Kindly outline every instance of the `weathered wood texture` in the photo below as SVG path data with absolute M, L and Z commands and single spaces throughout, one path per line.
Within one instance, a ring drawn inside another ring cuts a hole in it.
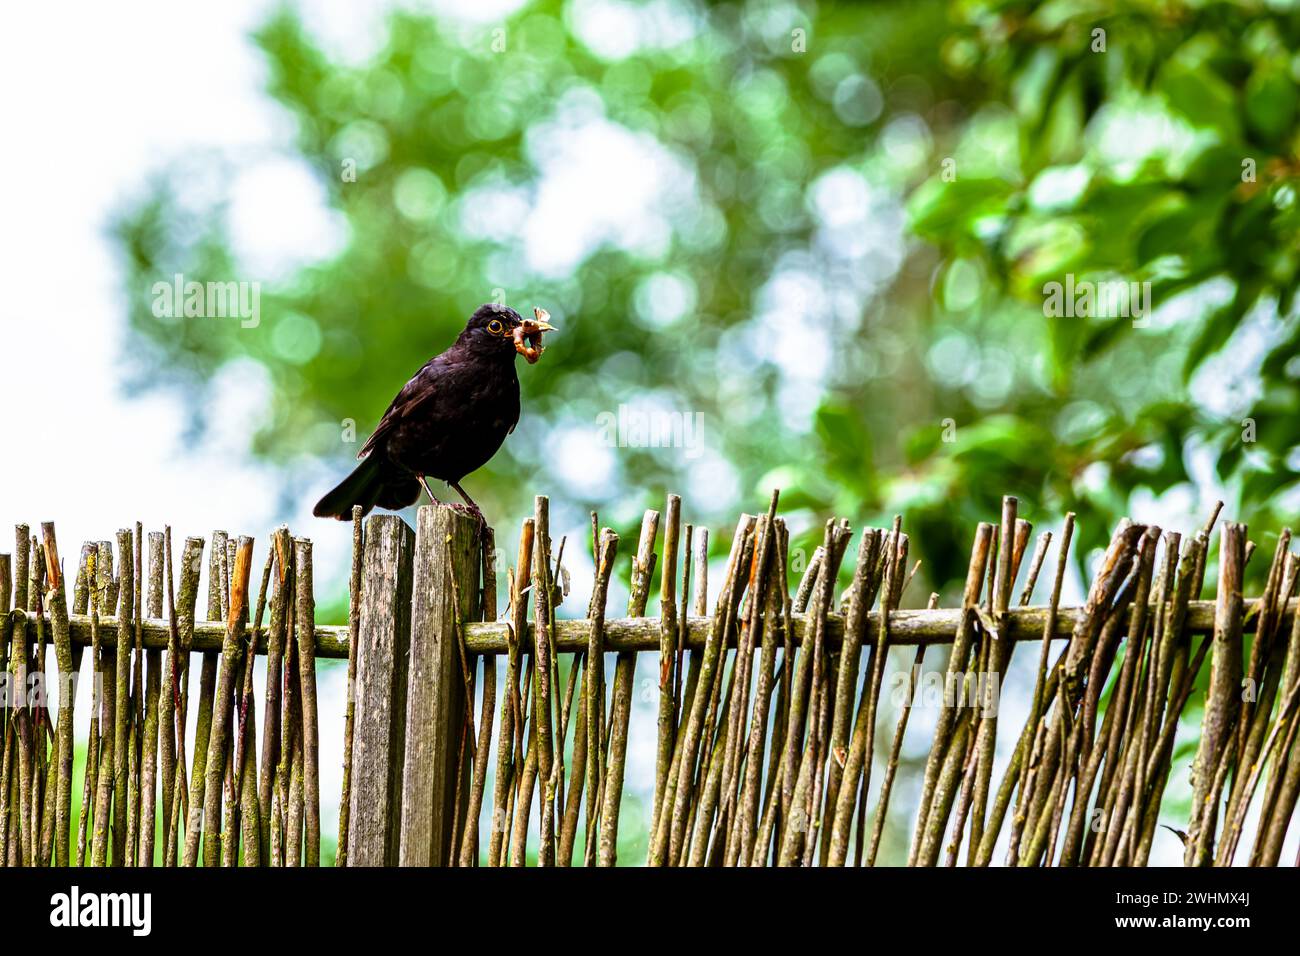
M 365 538 L 364 572 L 355 694 L 358 702 L 354 730 L 351 813 L 348 853 L 350 866 L 377 866 L 397 864 L 405 738 L 407 667 L 410 639 L 414 532 L 399 516 L 379 514 L 368 519 Z
M 406 707 L 399 860 L 402 865 L 425 866 L 447 863 L 455 820 L 456 768 L 467 723 L 465 718 L 466 676 L 462 670 L 458 626 L 475 617 L 479 583 L 479 523 L 451 506 L 441 505 L 423 506 L 418 511 L 411 605 L 411 620 Z M 363 712 L 372 704 L 366 697 L 359 697 L 357 708 Z

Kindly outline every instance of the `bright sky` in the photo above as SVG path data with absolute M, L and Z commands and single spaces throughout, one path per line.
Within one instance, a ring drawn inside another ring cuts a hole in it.
M 0 37 L 0 118 L 11 175 L 0 195 L 0 362 L 0 406 L 16 424 L 10 448 L 36 467 L 15 468 L 12 453 L 0 460 L 0 529 L 55 519 L 66 566 L 75 560 L 82 540 L 112 538 L 116 529 L 142 521 L 147 532 L 172 522 L 175 547 L 189 534 L 209 537 L 213 528 L 255 535 L 259 569 L 270 529 L 283 520 L 315 541 L 318 594 L 338 587 L 347 576 L 350 528 L 310 518 L 308 500 L 296 515 L 279 513 L 268 472 L 247 458 L 248 420 L 257 415 L 258 391 L 224 388 L 216 431 L 197 444 L 184 440 L 182 413 L 166 395 L 124 396 L 121 369 L 126 340 L 121 280 L 107 226 L 112 214 L 172 159 L 206 151 L 255 155 L 259 163 L 238 186 L 232 221 L 241 252 L 259 259 L 259 272 L 329 252 L 330 219 L 311 180 L 276 150 L 292 136 L 287 119 L 263 93 L 263 65 L 246 37 L 272 5 L 258 0 L 202 5 L 153 1 L 128 4 L 31 5 L 7 11 Z M 332 53 L 348 59 L 363 59 L 383 36 L 379 27 L 386 5 L 310 0 L 300 5 L 311 28 Z M 341 734 L 321 734 L 323 826 L 334 827 L 341 766 Z M 320 677 L 321 727 L 342 727 L 343 671 L 334 667 Z M 566 257 L 580 259 L 586 246 L 607 238 L 602 217 L 576 218 L 570 205 Z M 425 6 L 469 21 L 491 19 L 519 5 L 517 0 L 464 3 L 440 1 Z M 629 753 L 629 776 L 653 774 L 653 743 Z M 610 182 L 601 193 L 623 197 L 625 183 Z M 638 180 L 636 165 L 625 154 L 619 168 Z M 581 562 L 572 561 L 577 591 L 584 588 Z M 629 145 L 616 136 L 607 138 L 609 148 L 626 152 Z M 0 551 L 13 550 L 6 536 Z
M 127 4 L 30 5 L 7 10 L 0 38 L 0 118 L 11 175 L 0 195 L 0 358 L 7 369 L 0 381 L 0 405 L 15 424 L 9 448 L 30 465 L 19 469 L 10 453 L 0 466 L 0 528 L 55 519 L 66 564 L 75 561 L 81 540 L 107 538 L 138 519 L 151 531 L 171 521 L 176 547 L 189 533 L 209 537 L 213 528 L 254 534 L 263 547 L 268 531 L 283 519 L 304 530 L 307 515 L 278 515 L 260 469 L 246 458 L 247 431 L 237 424 L 256 411 L 233 394 L 225 428 L 197 447 L 182 442 L 182 415 L 163 394 L 130 399 L 121 392 L 120 371 L 125 329 L 120 280 L 106 226 L 112 212 L 141 189 L 147 176 L 170 159 L 196 150 L 265 150 L 287 140 L 285 120 L 261 93 L 263 69 L 246 36 L 270 4 L 245 0 L 203 5 L 154 1 Z M 272 168 L 244 193 L 249 206 L 258 208 L 256 249 L 310 256 L 320 212 L 308 181 Z M 375 38 L 374 14 L 349 14 L 355 4 L 306 3 L 310 21 L 335 43 L 359 45 Z M 324 585 L 346 574 L 350 531 L 341 525 L 311 523 Z M 334 826 L 341 767 L 340 733 L 323 733 L 322 740 L 322 798 L 326 833 Z M 321 674 L 321 727 L 342 727 L 341 668 Z
M 103 537 L 137 518 L 151 529 L 173 520 L 175 536 L 218 528 L 262 528 L 275 519 L 266 496 L 258 496 L 258 470 L 226 457 L 237 450 L 225 441 L 182 453 L 179 443 L 181 416 L 162 395 L 136 401 L 122 396 L 118 370 L 125 330 L 119 275 L 104 227 L 112 211 L 141 188 L 146 176 L 169 157 L 197 148 L 266 144 L 281 121 L 258 92 L 260 65 L 243 37 L 261 4 L 241 2 L 200 6 L 152 2 L 111 7 L 86 3 L 73 14 L 50 7 L 14 9 L 0 38 L 0 80 L 10 92 L 0 109 L 15 177 L 0 196 L 0 272 L 5 290 L 0 312 L 5 362 L 4 405 L 33 409 L 23 450 L 48 467 L 6 470 L 0 504 L 0 525 L 57 518 L 64 552 L 73 556 L 85 536 Z M 77 19 L 77 30 L 62 28 L 69 15 Z M 292 220 L 268 214 L 266 224 Z

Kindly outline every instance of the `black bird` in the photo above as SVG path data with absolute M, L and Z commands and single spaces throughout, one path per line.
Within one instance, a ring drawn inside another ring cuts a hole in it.
M 354 505 L 360 505 L 367 514 L 374 506 L 395 510 L 417 502 L 421 487 L 436 501 L 426 479 L 430 477 L 444 481 L 464 499 L 474 515 L 481 517 L 480 510 L 458 482 L 489 461 L 520 419 L 520 398 L 514 358 L 522 353 L 531 365 L 540 358 L 542 333 L 554 330 L 544 310 L 534 309 L 536 319 L 523 319 L 514 309 L 487 303 L 476 310 L 452 347 L 428 361 L 399 392 L 358 454 L 362 464 L 315 505 L 314 515 L 349 520 Z

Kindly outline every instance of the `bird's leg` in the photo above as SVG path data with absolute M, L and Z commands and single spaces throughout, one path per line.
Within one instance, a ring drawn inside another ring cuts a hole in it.
M 468 512 L 482 524 L 486 524 L 486 520 L 479 507 L 461 487 L 457 481 L 448 481 L 447 484 L 457 492 L 464 500 L 467 506 Z
M 425 476 L 422 474 L 418 476 L 419 480 L 430 497 L 432 503 L 441 503 L 439 499 L 434 495 L 429 485 Z

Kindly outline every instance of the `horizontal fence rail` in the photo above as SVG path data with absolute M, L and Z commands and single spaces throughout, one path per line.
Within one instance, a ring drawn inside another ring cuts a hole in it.
M 961 609 L 928 609 L 899 609 L 890 612 L 890 644 L 897 646 L 952 644 L 964 613 Z M 603 623 L 604 643 L 609 651 L 658 651 L 661 627 L 659 617 L 612 619 Z M 506 622 L 466 622 L 463 628 L 466 649 L 473 654 L 496 654 L 508 651 L 510 627 Z M 1050 610 L 1043 605 L 1009 609 L 1004 634 L 1013 641 L 1039 641 Z M 592 628 L 592 619 L 560 619 L 555 624 L 554 644 L 561 653 L 585 652 Z M 349 628 L 345 626 L 317 624 L 314 630 L 317 659 L 347 660 Z M 1183 630 L 1190 634 L 1209 634 L 1214 628 L 1215 601 L 1189 601 Z M 194 623 L 191 651 L 221 651 L 225 631 L 224 623 L 198 621 Z M 144 649 L 161 650 L 167 647 L 168 627 L 165 621 L 145 619 L 141 624 Z M 707 641 L 711 617 L 687 617 L 684 636 L 687 648 L 703 648 Z M 1055 618 L 1053 640 L 1068 640 L 1082 613 L 1079 607 L 1060 607 Z M 70 614 L 69 629 L 73 646 L 91 645 L 90 617 Z M 843 642 L 845 620 L 843 614 L 827 613 L 825 640 L 834 647 Z M 794 644 L 802 644 L 813 619 L 808 614 L 791 614 Z M 880 611 L 871 611 L 865 618 L 867 633 L 862 639 L 863 646 L 873 646 L 880 626 Z M 101 618 L 101 645 L 115 647 L 115 617 Z M 1289 628 L 1300 602 L 1293 598 L 1281 612 L 1280 625 Z M 528 656 L 535 638 L 530 621 L 520 652 Z M 254 653 L 268 654 L 269 644 L 265 635 L 260 635 Z M 29 626 L 35 626 L 36 612 L 28 612 Z M 1125 613 L 1130 621 L 1134 612 L 1130 607 Z M 736 647 L 733 635 L 728 646 Z
M 170 532 L 144 534 L 140 525 L 83 547 L 75 576 L 65 577 L 52 524 L 17 528 L 15 554 L 1 556 L 0 656 L 11 690 L 89 670 L 98 675 L 89 693 L 59 684 L 58 703 L 19 693 L 0 716 L 0 865 L 316 865 L 321 861 L 320 732 L 315 671 L 320 660 L 348 661 L 343 728 L 343 770 L 337 865 L 872 865 L 886 858 L 915 865 L 1144 865 L 1157 839 L 1175 839 L 1187 865 L 1278 864 L 1300 788 L 1300 617 L 1296 616 L 1300 561 L 1282 532 L 1259 597 L 1242 597 L 1243 570 L 1255 551 L 1243 525 L 1212 519 L 1190 537 L 1122 521 L 1078 608 L 1059 604 L 1075 522 L 1067 515 L 1050 565 L 1051 533 L 1033 534 L 1008 497 L 1000 521 L 976 527 L 960 607 L 900 608 L 916 570 L 901 523 L 854 532 L 833 520 L 792 591 L 789 535 L 774 496 L 766 514 L 739 516 L 720 580 L 710 583 L 708 531 L 683 523 L 680 498 L 645 514 L 634 549 L 592 517 L 593 593 L 583 615 L 562 619 L 572 541 L 552 543 L 545 497 L 521 526 L 514 567 L 498 570 L 494 530 L 448 505 L 420 507 L 414 529 L 398 515 L 355 516 L 348 624 L 316 622 L 311 541 L 276 530 L 258 576 L 250 537 L 189 538 L 174 557 Z M 1036 674 L 1022 726 L 999 718 L 1003 682 L 1018 646 Z M 1201 726 L 1191 759 L 1192 809 L 1169 811 L 1165 789 L 1183 757 L 1179 727 L 1195 712 Z M 626 825 L 628 746 L 644 732 L 653 736 L 654 778 L 633 781 L 645 818 Z M 619 551 L 631 568 L 622 616 L 606 607 Z M 916 708 L 930 708 L 919 763 L 906 732 Z M 89 708 L 90 731 L 82 747 L 72 734 L 77 708 Z M 1028 605 L 1041 574 L 1051 587 L 1047 606 Z M 1200 600 L 1208 568 L 1218 566 L 1214 600 Z M 944 694 L 929 701 L 925 674 L 940 676 Z

